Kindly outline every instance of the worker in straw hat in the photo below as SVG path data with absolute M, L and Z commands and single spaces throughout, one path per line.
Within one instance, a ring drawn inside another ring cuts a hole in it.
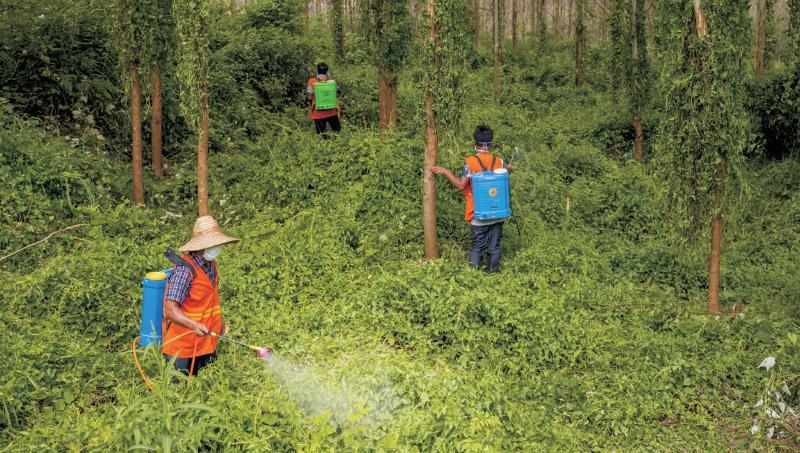
M 226 329 L 222 315 L 218 292 L 219 276 L 216 261 L 224 245 L 239 241 L 234 238 L 226 235 L 212 217 L 206 215 L 196 219 L 191 239 L 178 250 L 185 253 L 182 262 L 173 268 L 166 286 L 164 308 L 164 335 L 162 351 L 168 361 L 174 360 L 174 368 L 188 375 L 192 375 L 214 360 L 218 338 L 211 333 L 225 335 Z

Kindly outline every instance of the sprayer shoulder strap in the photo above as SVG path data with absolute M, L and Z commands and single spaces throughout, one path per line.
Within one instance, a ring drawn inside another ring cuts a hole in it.
M 474 157 L 476 159 L 482 170 L 484 172 L 488 171 L 487 167 L 485 165 L 482 160 L 479 156 L 479 154 L 475 154 Z
M 497 161 L 497 156 L 493 155 L 492 158 L 492 160 L 490 166 L 490 170 L 494 170 L 495 169 L 496 159 Z
M 198 276 L 194 267 L 182 257 L 177 254 L 176 252 L 170 249 L 165 252 L 165 257 L 168 259 L 178 267 L 187 267 L 191 274 L 193 279 L 194 279 Z

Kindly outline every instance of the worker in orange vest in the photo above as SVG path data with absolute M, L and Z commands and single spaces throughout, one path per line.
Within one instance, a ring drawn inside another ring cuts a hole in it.
M 317 75 L 309 79 L 306 91 L 309 100 L 311 104 L 311 110 L 310 117 L 314 120 L 316 132 L 327 137 L 326 129 L 328 124 L 333 131 L 338 133 L 341 129 L 340 115 L 340 110 L 337 100 L 337 105 L 335 108 L 323 110 L 317 110 L 314 97 L 314 84 L 333 80 L 328 74 L 329 69 L 326 63 L 322 62 L 317 65 Z M 337 94 L 341 91 L 337 86 Z
M 484 254 L 488 253 L 488 263 L 487 272 L 492 273 L 499 271 L 500 261 L 500 243 L 504 219 L 479 220 L 474 217 L 474 202 L 471 184 L 471 175 L 483 171 L 492 171 L 499 168 L 506 168 L 510 173 L 512 165 L 506 165 L 502 159 L 490 153 L 493 143 L 493 132 L 491 128 L 485 125 L 478 125 L 473 134 L 474 154 L 466 158 L 463 165 L 460 178 L 456 177 L 449 169 L 439 166 L 435 166 L 430 169 L 434 175 L 444 175 L 450 182 L 454 186 L 464 194 L 466 205 L 465 221 L 471 222 L 472 246 L 469 256 L 469 266 L 476 269 L 481 267 Z
M 222 314 L 218 291 L 219 285 L 219 274 L 216 261 L 224 245 L 239 241 L 223 233 L 214 218 L 206 215 L 196 219 L 191 239 L 178 250 L 186 253 L 179 265 L 174 266 L 166 286 L 164 308 L 164 335 L 162 351 L 167 361 L 174 361 L 174 368 L 187 375 L 192 375 L 215 360 L 218 338 L 210 334 L 226 335 L 226 328 Z

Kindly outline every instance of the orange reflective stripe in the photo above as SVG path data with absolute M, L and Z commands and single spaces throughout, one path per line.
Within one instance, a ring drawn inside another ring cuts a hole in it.
M 199 320 L 203 318 L 208 315 L 212 315 L 221 314 L 221 306 L 217 306 L 217 307 L 198 312 L 185 312 L 184 314 L 188 317 L 194 320 Z

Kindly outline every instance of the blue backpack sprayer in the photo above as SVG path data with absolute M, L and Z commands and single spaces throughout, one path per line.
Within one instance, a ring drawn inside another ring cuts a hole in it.
M 471 180 L 474 205 L 474 215 L 477 220 L 484 220 L 503 219 L 511 216 L 510 199 L 509 176 L 507 169 L 503 168 L 492 170 L 487 169 L 480 158 L 476 158 L 483 171 L 473 174 Z M 491 167 L 493 169 L 497 156 L 493 156 Z
M 162 341 L 162 326 L 164 315 L 164 299 L 168 279 L 173 269 L 161 270 L 163 271 L 148 272 L 142 280 L 142 309 L 140 329 L 140 335 L 133 341 L 132 352 L 136 366 L 149 389 L 152 387 L 149 379 L 144 373 L 141 367 L 136 354 L 136 341 L 142 347 L 154 346 L 160 348 Z M 252 345 L 241 342 L 215 332 L 211 332 L 212 336 L 246 347 L 256 352 L 259 357 L 266 358 L 271 354 L 271 349 Z M 193 267 L 174 251 L 168 250 L 164 255 L 177 266 L 187 267 L 192 274 L 193 278 L 197 275 Z

